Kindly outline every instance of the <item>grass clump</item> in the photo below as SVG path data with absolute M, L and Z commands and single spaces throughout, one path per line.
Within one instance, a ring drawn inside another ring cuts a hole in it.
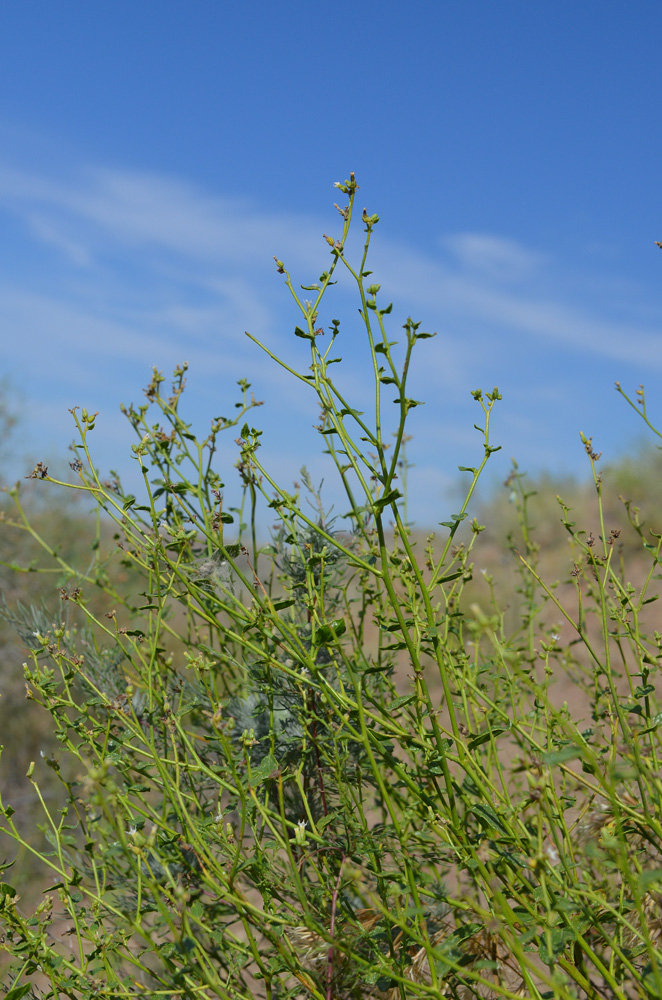
M 72 483 L 57 483 L 40 462 L 32 478 L 91 496 L 112 533 L 99 533 L 84 571 L 56 553 L 63 584 L 47 611 L 8 610 L 30 650 L 24 669 L 27 697 L 48 713 L 59 750 L 29 765 L 26 780 L 43 810 L 40 840 L 2 790 L 0 827 L 41 871 L 42 900 L 29 908 L 16 891 L 11 859 L 5 861 L 0 906 L 8 997 L 316 998 L 320 1000 L 426 997 L 662 997 L 660 713 L 656 695 L 662 640 L 652 613 L 662 540 L 633 514 L 624 530 L 609 524 L 593 443 L 586 441 L 598 530 L 574 524 L 568 503 L 559 499 L 558 514 L 569 545 L 560 581 L 546 583 L 531 523 L 526 482 L 516 467 L 507 483 L 516 513 L 508 545 L 518 572 L 504 607 L 498 578 L 488 573 L 479 592 L 471 578 L 484 527 L 468 513 L 475 486 L 494 449 L 490 425 L 500 392 L 474 391 L 483 442 L 463 501 L 436 539 L 417 540 L 403 515 L 406 427 L 414 401 L 406 389 L 411 357 L 429 335 L 408 319 L 400 345 L 390 339 L 389 314 L 366 263 L 378 216 L 362 213 L 365 240 L 355 263 L 346 250 L 358 189 L 353 175 L 339 187 L 345 198 L 338 237 L 328 237 L 330 264 L 302 301 L 282 260 L 275 260 L 301 316 L 294 334 L 309 344 L 311 365 L 303 370 L 274 357 L 320 405 L 319 433 L 347 500 L 347 513 L 335 522 L 304 469 L 301 487 L 287 490 L 261 459 L 249 385 L 244 381 L 233 419 L 217 418 L 204 441 L 195 436 L 182 411 L 186 366 L 176 369 L 170 393 L 156 369 L 142 405 L 125 410 L 139 441 L 132 449 L 143 481 L 138 496 L 99 476 L 87 445 L 96 416 L 74 412 L 79 434 Z M 333 369 L 339 321 L 327 321 L 331 337 L 321 342 L 322 312 L 337 270 L 354 279 L 372 366 L 374 409 L 367 416 L 346 397 Z M 220 434 L 236 436 L 242 502 L 226 506 L 224 474 L 213 464 Z M 631 578 L 620 545 L 627 529 L 648 569 Z M 275 524 L 269 545 L 258 543 L 259 505 L 267 505 Z M 16 487 L 8 527 L 30 530 Z

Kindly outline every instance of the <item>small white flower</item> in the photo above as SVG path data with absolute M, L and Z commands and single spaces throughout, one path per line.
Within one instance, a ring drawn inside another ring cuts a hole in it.
M 559 863 L 560 859 L 556 846 L 552 843 L 548 842 L 545 848 L 545 853 L 549 861 L 553 865 Z

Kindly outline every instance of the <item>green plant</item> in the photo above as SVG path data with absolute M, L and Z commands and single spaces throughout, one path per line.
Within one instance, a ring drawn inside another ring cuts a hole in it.
M 655 690 L 662 640 L 647 617 L 660 561 L 660 539 L 631 522 L 649 560 L 648 576 L 636 587 L 616 557 L 617 533 L 604 519 L 603 488 L 591 442 L 585 444 L 594 477 L 599 536 L 579 530 L 562 500 L 559 511 L 571 545 L 566 582 L 556 588 L 540 576 L 523 478 L 516 468 L 509 482 L 518 514 L 519 611 L 514 628 L 506 625 L 497 582 L 487 580 L 492 606 L 465 599 L 483 527 L 468 512 L 478 478 L 493 451 L 490 424 L 500 393 L 474 391 L 482 441 L 461 508 L 443 523 L 441 537 L 417 542 L 403 514 L 407 417 L 418 402 L 406 394 L 411 355 L 429 335 L 407 319 L 401 346 L 389 338 L 391 305 L 382 303 L 366 261 L 378 216 L 362 213 L 365 241 L 354 265 L 347 250 L 358 188 L 353 175 L 338 187 L 346 197 L 338 239 L 328 237 L 331 263 L 302 301 L 282 261 L 275 260 L 301 316 L 294 335 L 309 342 L 311 366 L 302 371 L 271 355 L 320 405 L 319 433 L 347 498 L 348 513 L 334 522 L 304 469 L 299 493 L 283 488 L 259 457 L 260 432 L 246 419 L 257 404 L 243 381 L 235 418 L 214 420 L 207 439 L 198 440 L 180 412 L 186 365 L 177 369 L 169 396 L 156 369 L 142 406 L 125 411 L 139 438 L 133 452 L 142 477 L 142 495 L 127 495 L 118 480 L 101 481 L 87 446 L 96 416 L 74 412 L 79 433 L 74 484 L 56 483 L 39 462 L 32 477 L 91 496 L 115 530 L 111 551 L 101 536 L 84 573 L 59 557 L 66 579 L 49 617 L 22 623 L 30 651 L 25 673 L 29 697 L 49 713 L 61 753 L 29 766 L 27 778 L 44 809 L 44 849 L 3 794 L 0 816 L 4 832 L 44 866 L 44 900 L 27 916 L 9 880 L 0 885 L 0 910 L 12 1000 L 30 991 L 45 997 L 395 998 L 452 996 L 649 997 L 662 995 L 658 883 L 662 876 L 658 709 Z M 321 350 L 321 312 L 338 268 L 354 278 L 372 363 L 374 411 L 368 416 L 351 404 L 335 375 L 338 320 Z M 213 465 L 219 436 L 239 428 L 239 508 L 225 507 L 222 474 Z M 257 512 L 262 501 L 277 522 L 269 545 L 258 545 Z M 553 680 L 562 672 L 575 697 L 557 705 Z M 45 776 L 60 780 L 56 805 L 42 796 Z M 114 584 L 113 560 L 130 570 L 131 587 Z M 83 624 L 67 625 L 61 611 L 73 605 Z M 386 432 L 392 409 L 396 413 L 394 441 Z

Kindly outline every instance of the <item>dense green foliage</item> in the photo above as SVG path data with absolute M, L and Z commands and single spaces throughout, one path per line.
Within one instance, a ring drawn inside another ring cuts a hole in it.
M 660 896 L 662 828 L 657 681 L 662 645 L 653 615 L 661 543 L 625 496 L 625 521 L 606 500 L 591 441 L 586 441 L 595 527 L 580 522 L 567 497 L 550 505 L 514 468 L 508 482 L 509 503 L 486 528 L 468 514 L 476 484 L 494 449 L 490 425 L 500 392 L 473 391 L 483 443 L 462 502 L 436 537 L 418 538 L 402 516 L 407 416 L 417 402 L 406 395 L 410 359 L 430 335 L 408 319 L 400 345 L 389 338 L 390 309 L 366 265 L 377 216 L 363 212 L 364 246 L 351 264 L 348 238 L 358 189 L 353 176 L 339 188 L 346 197 L 338 239 L 329 238 L 330 265 L 301 301 L 283 262 L 276 261 L 301 317 L 294 333 L 310 347 L 310 367 L 302 371 L 274 357 L 320 405 L 319 434 L 347 499 L 348 515 L 334 522 L 304 469 L 298 493 L 284 487 L 261 460 L 249 384 L 243 383 L 233 419 L 216 419 L 206 439 L 196 438 L 184 416 L 185 365 L 176 370 L 170 393 L 156 369 L 143 405 L 128 409 L 143 486 L 137 496 L 99 478 L 89 449 L 95 415 L 75 413 L 79 436 L 71 483 L 57 482 L 40 463 L 32 474 L 40 487 L 75 491 L 94 501 L 100 514 L 86 561 L 55 551 L 13 489 L 5 525 L 40 546 L 57 569 L 59 591 L 42 610 L 14 605 L 6 613 L 30 651 L 24 668 L 28 699 L 49 721 L 52 745 L 30 763 L 21 789 L 2 771 L 0 827 L 21 853 L 0 884 L 1 947 L 11 958 L 7 996 L 242 998 L 554 997 L 662 997 Z M 353 276 L 373 366 L 374 408 L 369 416 L 355 409 L 336 377 L 338 320 L 327 321 L 330 338 L 320 341 L 322 309 L 338 268 Z M 554 520 L 567 540 L 557 579 L 548 577 L 530 515 L 538 501 L 544 530 Z M 238 436 L 241 504 L 233 510 L 223 502 L 228 472 L 215 467 L 219 435 Z M 34 904 L 16 893 L 28 855 L 43 898 Z M 258 545 L 257 510 L 267 504 L 276 524 L 269 545 Z M 472 579 L 476 551 L 493 555 L 480 584 Z M 43 841 L 24 802 L 27 788 L 40 807 Z M 385 410 L 396 413 L 395 438 L 385 432 Z M 500 571 L 500 552 L 518 572 Z

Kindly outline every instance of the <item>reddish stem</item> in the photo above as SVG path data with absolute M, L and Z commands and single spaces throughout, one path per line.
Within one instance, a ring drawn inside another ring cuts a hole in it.
M 335 927 L 335 920 L 340 881 L 342 873 L 342 868 L 347 856 L 343 853 L 338 875 L 332 897 L 330 928 L 330 934 L 333 938 Z M 328 952 L 327 981 L 326 1000 L 332 1000 L 332 987 L 334 946 L 331 945 Z

